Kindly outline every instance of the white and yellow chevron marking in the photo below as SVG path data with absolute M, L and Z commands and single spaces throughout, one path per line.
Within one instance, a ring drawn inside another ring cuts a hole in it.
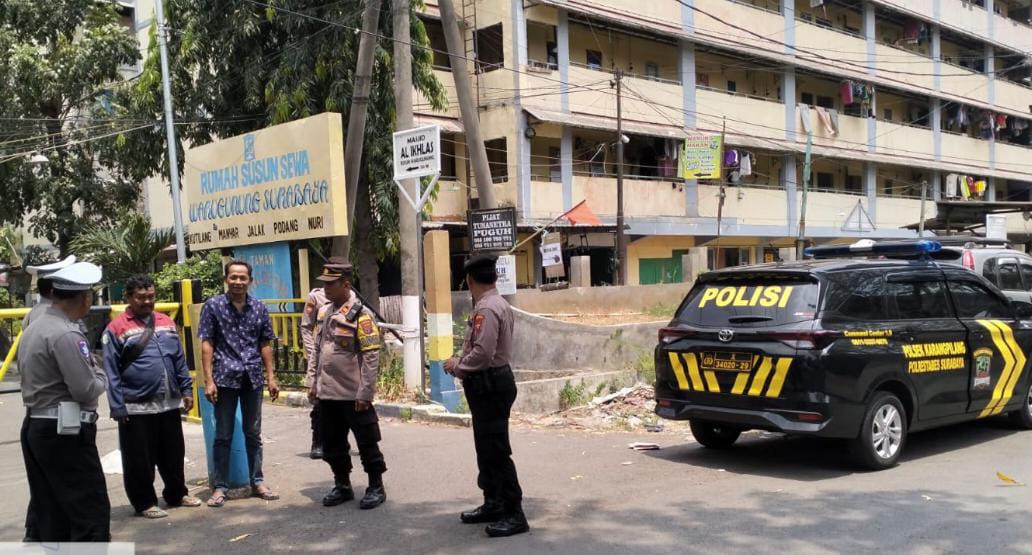
M 1025 366 L 1027 359 L 1014 338 L 1012 329 L 1005 323 L 998 320 L 978 320 L 977 322 L 988 330 L 996 347 L 1004 361 L 1004 367 L 998 380 L 993 390 L 992 397 L 984 409 L 980 412 L 979 417 L 985 417 L 1000 414 L 1011 398 L 1018 379 Z

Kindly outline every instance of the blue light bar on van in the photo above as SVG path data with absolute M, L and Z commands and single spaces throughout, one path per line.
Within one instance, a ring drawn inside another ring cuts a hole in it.
M 895 242 L 884 242 L 862 241 L 849 245 L 818 247 L 812 247 L 804 249 L 804 255 L 819 259 L 826 258 L 845 257 L 859 255 L 895 255 L 900 256 L 925 254 L 939 251 L 942 247 L 940 242 L 928 240 L 919 240 L 915 241 Z

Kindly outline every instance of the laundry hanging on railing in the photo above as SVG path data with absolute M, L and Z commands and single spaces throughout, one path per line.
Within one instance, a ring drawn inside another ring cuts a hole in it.
M 861 107 L 861 112 L 865 114 L 869 117 L 873 117 L 873 113 L 870 109 L 875 93 L 875 88 L 871 85 L 856 81 L 846 80 L 841 83 L 840 90 L 840 95 L 844 106 L 849 106 L 859 103 Z
M 838 134 L 837 123 L 837 112 L 834 120 L 829 112 L 834 112 L 834 110 L 829 110 L 819 106 L 814 108 L 820 122 L 823 126 L 825 131 L 828 135 L 835 136 Z
M 810 118 L 810 109 L 809 105 L 805 104 L 798 104 L 798 110 L 801 122 L 801 125 L 804 132 L 809 135 L 812 131 L 812 128 Z
M 988 181 L 983 178 L 978 178 L 968 175 L 951 173 L 946 175 L 945 180 L 945 196 L 947 200 L 955 199 L 972 200 L 970 199 L 980 200 L 984 199 L 988 188 Z

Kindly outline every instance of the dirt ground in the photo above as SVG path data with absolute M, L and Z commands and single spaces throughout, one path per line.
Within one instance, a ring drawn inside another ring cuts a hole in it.
M 614 393 L 594 398 L 588 404 L 544 415 L 518 415 L 513 418 L 523 424 L 536 428 L 569 429 L 603 432 L 616 431 L 641 432 L 653 432 L 659 434 L 681 434 L 690 433 L 687 422 L 660 419 L 654 414 L 655 404 L 653 387 L 642 382 Z
M 631 324 L 655 322 L 668 322 L 671 316 L 658 315 L 654 313 L 640 313 L 600 314 L 561 314 L 541 315 L 560 321 L 580 324 L 601 326 L 606 325 Z

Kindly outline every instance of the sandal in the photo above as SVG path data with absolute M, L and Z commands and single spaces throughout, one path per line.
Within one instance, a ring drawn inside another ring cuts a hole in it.
M 258 497 L 267 501 L 278 500 L 280 496 L 271 489 L 264 485 L 258 485 L 253 488 L 253 496 Z
M 186 507 L 197 507 L 202 505 L 202 501 L 198 498 L 190 495 L 186 495 L 181 498 L 177 506 Z
M 222 490 L 215 490 L 209 498 L 207 502 L 207 506 L 212 508 L 216 508 L 221 507 L 225 504 L 226 498 L 226 493 Z
M 168 513 L 157 506 L 153 506 L 138 513 L 138 515 L 149 519 L 155 519 L 167 517 Z

